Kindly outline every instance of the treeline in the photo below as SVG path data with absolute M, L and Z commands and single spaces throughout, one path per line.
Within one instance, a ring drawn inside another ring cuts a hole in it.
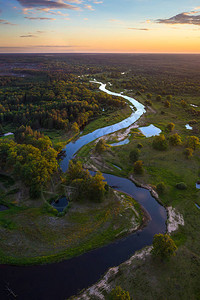
M 63 179 L 63 183 L 74 188 L 73 199 L 79 201 L 84 201 L 101 202 L 103 199 L 105 194 L 108 190 L 108 186 L 101 172 L 97 172 L 94 176 L 91 175 L 88 170 L 84 170 L 81 162 L 79 161 L 76 162 L 70 161 L 68 170 L 67 171 Z
M 15 141 L 5 140 L 0 140 L 0 169 L 8 172 L 12 172 L 16 178 L 22 180 L 26 186 L 30 187 L 30 196 L 34 198 L 40 196 L 40 193 L 43 186 L 45 186 L 50 179 L 54 172 L 58 171 L 58 163 L 57 158 L 58 152 L 52 146 L 51 140 L 47 137 L 43 135 L 36 131 L 34 131 L 29 127 L 24 127 L 22 126 L 16 131 L 15 136 Z
M 43 128 L 52 129 L 54 128 L 59 129 L 69 130 L 74 122 L 76 122 L 80 128 L 87 124 L 92 119 L 102 112 L 102 110 L 110 110 L 123 107 L 127 104 L 117 97 L 114 97 L 102 92 L 94 92 L 94 85 L 83 83 L 77 80 L 74 76 L 70 76 L 67 80 L 53 80 L 51 77 L 47 82 L 27 83 L 27 79 L 24 79 L 24 84 L 21 77 L 19 87 L 12 86 L 13 82 L 11 81 L 9 86 L 0 89 L 0 124 L 3 125 L 6 123 L 12 123 L 17 126 L 28 125 L 35 129 Z

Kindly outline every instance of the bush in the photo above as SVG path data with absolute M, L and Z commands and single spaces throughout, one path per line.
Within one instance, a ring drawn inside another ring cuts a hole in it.
M 150 100 L 146 100 L 145 103 L 146 106 L 152 106 L 152 101 Z
M 174 242 L 171 237 L 167 234 L 158 234 L 154 235 L 153 243 L 153 247 L 152 251 L 151 251 L 154 256 L 158 257 L 163 260 L 168 260 L 171 256 L 175 256 L 177 248 Z
M 184 153 L 187 159 L 188 159 L 193 156 L 193 149 L 189 148 L 186 148 L 183 153 Z
M 164 194 L 166 190 L 166 187 L 164 183 L 162 182 L 161 182 L 157 184 L 156 189 L 157 190 L 159 194 Z
M 166 129 L 168 132 L 172 132 L 174 130 L 175 126 L 175 124 L 171 122 L 172 123 L 167 124 Z
M 140 160 L 139 160 L 135 162 L 134 165 L 134 172 L 137 174 L 143 174 L 144 172 L 143 166 L 143 162 Z
M 165 98 L 167 98 L 167 100 L 171 101 L 172 99 L 172 95 L 169 95 Z
M 164 135 L 162 134 L 158 136 L 155 136 L 153 141 L 152 145 L 154 149 L 163 151 L 167 149 L 168 147 L 168 143 Z
M 110 294 L 109 297 L 110 300 L 131 300 L 131 299 L 130 295 L 128 291 L 124 291 L 120 286 L 115 286 L 117 287 L 113 289 Z
M 184 190 L 187 189 L 187 185 L 183 182 L 178 183 L 176 184 L 176 188 L 180 190 Z
M 95 147 L 95 152 L 99 153 L 99 154 L 105 151 L 106 149 L 106 144 L 104 139 L 100 139 L 97 143 Z
M 131 151 L 129 155 L 129 158 L 132 163 L 136 162 L 139 158 L 140 152 L 140 150 L 139 149 L 135 149 Z
M 143 148 L 143 145 L 140 143 L 138 143 L 137 148 L 139 149 Z
M 187 147 L 192 149 L 194 150 L 200 145 L 199 138 L 195 136 L 189 136 L 187 139 Z
M 146 96 L 148 100 L 149 98 L 149 101 L 152 97 L 152 94 L 150 93 L 149 92 Z
M 167 100 L 164 102 L 164 106 L 167 108 L 169 108 L 171 105 L 171 103 Z
M 156 97 L 156 101 L 157 101 L 161 102 L 162 98 L 162 96 L 161 95 L 157 95 Z
M 176 133 L 172 135 L 169 137 L 169 143 L 173 146 L 181 145 L 182 143 L 181 137 Z

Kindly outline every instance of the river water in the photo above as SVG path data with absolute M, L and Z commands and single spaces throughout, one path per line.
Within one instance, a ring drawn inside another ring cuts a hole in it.
M 57 263 L 45 265 L 20 267 L 18 266 L 0 265 L 0 299 L 13 299 L 7 297 L 8 292 L 4 289 L 6 284 L 18 295 L 18 299 L 23 300 L 32 300 L 49 299 L 63 300 L 96 282 L 110 267 L 118 265 L 126 260 L 138 250 L 148 245 L 152 244 L 154 234 L 159 233 L 164 233 L 166 230 L 166 223 L 167 215 L 165 209 L 153 198 L 148 190 L 138 187 L 130 180 L 112 175 L 107 174 L 103 174 L 106 180 L 109 185 L 117 187 L 116 189 L 127 193 L 134 197 L 148 212 L 151 217 L 151 219 L 145 228 L 124 238 L 103 247 L 96 249 L 74 258 Z M 145 112 L 144 106 L 134 99 L 130 97 L 108 91 L 105 84 L 100 83 L 100 90 L 116 96 L 122 97 L 130 102 L 136 109 L 130 117 L 114 125 L 98 129 L 94 132 L 81 137 L 77 140 L 68 144 L 65 149 L 67 154 L 61 164 L 62 171 L 66 171 L 68 166 L 69 161 L 82 146 L 106 134 L 108 134 L 129 126 L 139 119 L 141 115 Z

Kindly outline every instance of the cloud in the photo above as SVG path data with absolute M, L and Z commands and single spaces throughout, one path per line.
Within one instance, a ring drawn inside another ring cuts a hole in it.
M 52 21 L 57 20 L 55 18 L 41 17 L 23 17 L 30 20 L 48 20 Z
M 9 25 L 13 26 L 18 25 L 13 23 L 6 21 L 8 20 L 0 19 L 0 26 L 1 24 L 4 25 Z
M 200 15 L 195 15 L 200 12 L 198 11 L 193 11 L 189 12 L 184 12 L 176 15 L 168 19 L 160 19 L 156 20 L 156 23 L 167 24 L 183 24 L 196 25 L 200 25 Z
M 89 10 L 94 11 L 95 10 L 91 5 L 85 4 L 84 7 Z
M 56 9 L 64 9 L 79 10 L 79 8 L 75 6 L 68 4 L 64 3 L 64 1 L 62 0 L 26 0 L 17 0 L 23 7 L 28 8 L 33 8 L 42 7 Z M 67 2 L 78 4 L 82 3 L 81 2 L 80 0 L 70 0 Z
M 149 31 L 151 29 L 145 28 L 127 28 L 130 30 L 134 30 L 145 31 Z
M 121 20 L 115 19 L 109 19 L 109 22 L 114 23 L 122 24 L 123 22 Z
M 24 38 L 32 38 L 35 37 L 33 38 L 38 37 L 32 34 L 27 34 L 29 35 L 23 35 L 19 37 Z

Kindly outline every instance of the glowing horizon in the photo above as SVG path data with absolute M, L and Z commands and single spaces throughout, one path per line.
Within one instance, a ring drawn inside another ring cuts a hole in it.
M 181 1 L 176 1 L 168 0 L 167 4 L 164 0 L 161 0 L 157 4 L 155 0 L 107 0 L 103 1 L 89 0 L 18 0 L 12 0 L 4 2 L 0 0 L 0 53 L 167 53 L 200 54 L 200 38 L 199 34 L 200 24 L 200 2 L 195 0 L 189 2 L 185 0 Z

